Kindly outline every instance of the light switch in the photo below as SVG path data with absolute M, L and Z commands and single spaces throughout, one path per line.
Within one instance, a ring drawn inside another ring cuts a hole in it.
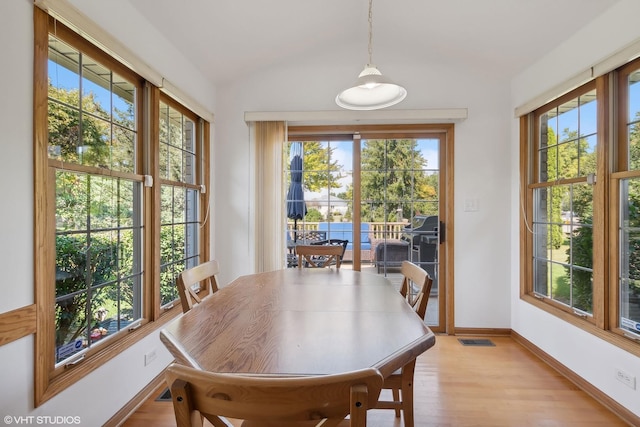
M 478 199 L 476 198 L 469 198 L 464 200 L 464 211 L 467 212 L 475 212 L 479 210 L 479 206 Z

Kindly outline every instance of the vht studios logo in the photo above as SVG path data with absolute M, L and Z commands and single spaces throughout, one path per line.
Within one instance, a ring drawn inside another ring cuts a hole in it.
M 14 416 L 8 415 L 3 418 L 6 425 L 48 425 L 46 426 L 55 425 L 79 425 L 81 422 L 81 417 L 77 416 L 50 416 L 46 415 L 36 416 Z

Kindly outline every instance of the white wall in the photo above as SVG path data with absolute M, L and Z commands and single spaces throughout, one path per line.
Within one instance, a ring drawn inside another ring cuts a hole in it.
M 508 269 L 504 268 L 504 261 L 509 258 L 509 169 L 510 152 L 509 139 L 509 89 L 506 83 L 481 70 L 459 69 L 432 57 L 429 64 L 396 62 L 383 65 L 384 72 L 406 85 L 409 95 L 400 105 L 402 109 L 469 108 L 468 119 L 456 124 L 455 131 L 455 283 L 456 327 L 509 328 L 509 294 Z M 217 258 L 224 267 L 221 277 L 223 283 L 252 271 L 251 250 L 252 241 L 247 227 L 253 215 L 250 196 L 246 190 L 252 186 L 252 168 L 247 162 L 252 152 L 248 142 L 248 129 L 242 118 L 245 111 L 290 111 L 337 110 L 334 99 L 339 90 L 350 83 L 362 66 L 347 54 L 349 47 L 337 46 L 325 52 L 315 51 L 290 63 L 262 70 L 252 77 L 218 88 L 216 119 L 215 174 L 220 178 L 214 192 L 217 209 L 215 244 L 226 249 L 216 250 Z M 466 198 L 478 199 L 479 212 L 462 212 Z
M 0 92 L 3 96 L 0 105 L 0 144 L 4 161 L 0 171 L 0 194 L 3 198 L 0 213 L 0 271 L 4 272 L 0 285 L 0 313 L 34 304 L 33 261 L 33 140 L 32 123 L 33 99 L 33 2 L 29 0 L 5 0 L 0 2 L 0 35 L 5 52 L 0 81 Z M 156 376 L 172 359 L 155 332 L 105 365 L 37 408 L 33 408 L 34 358 L 34 341 L 31 335 L 0 347 L 0 378 L 3 386 L 0 392 L 0 413 L 1 417 L 54 416 L 66 416 L 79 417 L 83 426 L 101 426 Z M 140 52 L 141 57 L 176 85 L 213 111 L 213 89 L 203 77 L 182 60 L 178 52 L 162 39 L 133 9 L 129 12 L 123 9 L 127 4 L 115 6 L 113 2 L 77 2 L 91 8 L 91 17 L 95 20 L 103 20 L 105 27 L 118 27 L 129 47 Z M 128 34 L 122 18 L 127 16 L 136 21 L 137 34 Z M 158 358 L 148 366 L 144 366 L 144 354 L 155 348 Z
M 0 170 L 0 193 L 2 197 L 2 208 L 0 212 L 0 268 L 4 276 L 0 284 L 0 312 L 10 311 L 33 303 L 33 217 L 32 141 L 33 45 L 32 5 L 26 0 L 13 0 L 0 4 L 0 39 L 13 41 L 4 44 L 11 61 L 4 61 L 0 83 L 0 91 L 3 95 L 3 101 L 0 105 L 0 146 L 6 162 Z M 33 338 L 29 337 L 0 347 L 0 377 L 6 386 L 0 393 L 0 411 L 2 415 L 27 415 L 32 405 L 33 383 Z
M 621 368 L 640 379 L 640 359 L 542 311 L 519 299 L 518 221 L 519 204 L 511 203 L 511 244 L 514 249 L 510 257 L 511 273 L 511 328 L 640 417 L 640 389 L 633 390 L 614 379 L 614 368 Z M 567 41 L 559 45 L 547 55 L 516 77 L 512 83 L 512 110 L 591 66 L 640 37 L 640 28 L 637 24 L 637 18 L 640 14 L 640 3 L 636 0 L 623 0 Z M 511 199 L 517 201 L 519 177 L 517 149 L 513 149 L 511 163 Z M 518 140 L 518 121 L 512 118 L 512 139 L 514 148 Z

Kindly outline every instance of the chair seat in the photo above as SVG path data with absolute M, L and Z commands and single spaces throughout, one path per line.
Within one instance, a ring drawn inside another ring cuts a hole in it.
M 383 388 L 389 388 L 396 385 L 399 387 L 401 384 L 402 378 L 402 374 L 401 370 L 397 370 L 391 375 L 386 378 L 385 377 Z

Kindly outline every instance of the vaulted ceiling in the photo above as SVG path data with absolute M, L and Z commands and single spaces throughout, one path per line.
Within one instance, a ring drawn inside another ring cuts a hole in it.
M 347 52 L 358 71 L 367 63 L 368 23 L 368 0 L 252 0 L 192 0 L 181 2 L 170 0 L 127 0 L 137 9 L 206 76 L 217 85 L 280 63 L 290 63 L 322 52 L 325 57 L 333 51 Z M 449 63 L 496 72 L 506 78 L 512 77 L 615 4 L 619 0 L 373 0 L 373 61 L 384 72 L 386 62 L 397 60 Z M 343 53 L 336 61 L 346 61 Z

